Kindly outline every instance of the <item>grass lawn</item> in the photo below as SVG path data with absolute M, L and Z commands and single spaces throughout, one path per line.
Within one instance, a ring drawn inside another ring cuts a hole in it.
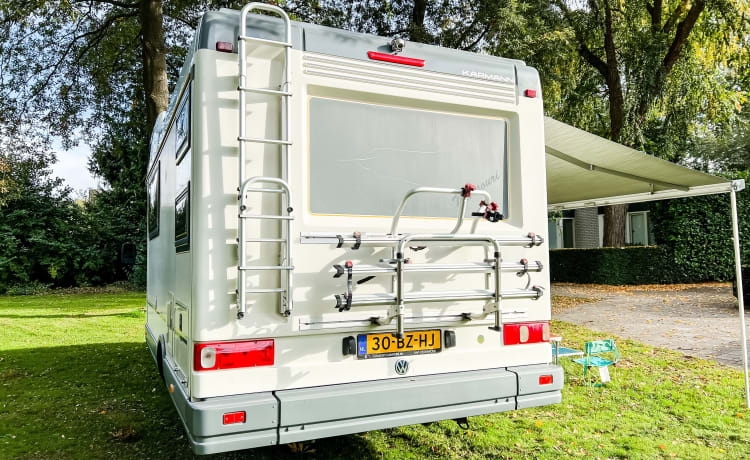
M 449 421 L 424 426 L 418 425 L 328 439 L 305 444 L 302 450 L 281 446 L 230 454 L 218 458 L 445 458 L 555 458 L 563 456 L 590 456 L 596 458 L 750 458 L 750 412 L 743 408 L 743 383 L 739 370 L 625 340 L 617 342 L 624 358 L 613 372 L 613 381 L 605 388 L 589 388 L 580 380 L 581 370 L 565 362 L 567 381 L 561 405 L 472 418 L 469 431 Z M 144 293 L 126 293 L 74 294 L 22 297 L 0 297 L 0 458 L 185 458 L 191 455 L 181 424 L 144 343 Z M 581 347 L 584 341 L 604 338 L 587 329 L 556 321 L 552 331 L 563 335 L 567 346 Z M 556 297 L 556 303 L 570 300 Z

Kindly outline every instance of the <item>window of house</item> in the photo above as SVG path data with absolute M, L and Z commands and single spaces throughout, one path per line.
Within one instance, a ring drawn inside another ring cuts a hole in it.
M 153 173 L 148 182 L 148 197 L 147 218 L 149 237 L 151 240 L 159 235 L 160 205 L 160 162 L 154 170 Z
M 648 211 L 640 211 L 638 212 L 629 212 L 626 224 L 626 243 L 633 245 L 649 245 L 648 218 Z
M 186 188 L 177 198 L 175 202 L 175 246 L 176 252 L 184 252 L 189 250 L 190 246 L 189 230 L 190 224 L 189 211 L 190 213 L 190 202 L 189 183 Z
M 317 97 L 312 97 L 309 103 L 310 212 L 318 214 L 392 216 L 407 191 L 420 186 L 459 188 L 469 182 L 491 194 L 493 200 L 499 203 L 504 216 L 508 216 L 507 201 L 508 122 L 503 118 L 474 116 Z M 407 216 L 456 217 L 460 196 L 422 194 L 410 200 L 403 214 Z M 476 209 L 473 202 L 466 214 Z
M 575 218 L 563 217 L 561 218 L 552 218 L 548 220 L 548 232 L 549 248 L 553 249 L 566 248 L 575 248 Z

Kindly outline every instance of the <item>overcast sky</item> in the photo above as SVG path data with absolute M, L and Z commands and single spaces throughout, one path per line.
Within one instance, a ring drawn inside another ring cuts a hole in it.
M 73 188 L 76 192 L 85 191 L 91 188 L 97 188 L 101 182 L 92 176 L 88 169 L 88 162 L 90 155 L 90 149 L 86 144 L 81 144 L 68 151 L 63 149 L 58 140 L 53 143 L 53 148 L 57 156 L 57 162 L 52 167 L 54 175 L 64 179 L 67 185 Z

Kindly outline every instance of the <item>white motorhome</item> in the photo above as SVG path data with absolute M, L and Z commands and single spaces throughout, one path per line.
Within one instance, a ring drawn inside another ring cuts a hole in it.
M 203 454 L 293 442 L 402 425 L 465 417 L 561 402 L 563 371 L 551 363 L 546 235 L 547 217 L 542 100 L 538 72 L 521 62 L 290 21 L 282 9 L 264 4 L 249 4 L 242 11 L 220 10 L 203 15 L 169 106 L 154 126 L 148 180 L 148 271 L 146 339 L 196 453 Z

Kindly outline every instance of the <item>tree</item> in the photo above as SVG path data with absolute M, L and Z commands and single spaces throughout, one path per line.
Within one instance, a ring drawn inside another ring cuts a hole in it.
M 708 4 L 703 0 L 677 0 L 672 2 L 660 0 L 624 2 L 612 0 L 590 0 L 583 5 L 571 1 L 553 0 L 552 5 L 559 9 L 561 18 L 572 30 L 576 50 L 580 57 L 598 73 L 606 91 L 608 103 L 608 137 L 614 141 L 635 146 L 641 143 L 649 112 L 666 92 L 670 76 L 684 55 L 684 49 L 694 40 L 716 38 L 705 34 L 698 39 L 694 38 L 694 29 L 702 27 L 709 29 L 716 24 L 724 24 L 725 31 L 733 30 L 734 24 L 726 24 L 726 17 L 738 12 L 730 3 L 714 2 Z M 622 246 L 625 242 L 625 218 L 628 205 L 608 206 L 605 213 L 604 246 Z M 699 75 L 688 75 L 690 79 Z

